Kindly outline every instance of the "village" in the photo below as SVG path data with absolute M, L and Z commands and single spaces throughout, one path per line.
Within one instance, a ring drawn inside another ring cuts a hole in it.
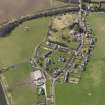
M 64 8 L 60 10 L 56 8 L 57 9 L 52 10 L 50 14 L 49 9 L 47 11 L 41 12 L 35 15 L 30 15 L 23 18 L 23 22 L 27 20 L 29 20 L 42 17 L 50 17 L 49 22 L 48 28 L 46 36 L 43 41 L 42 41 L 35 47 L 33 55 L 24 63 L 28 62 L 29 65 L 31 65 L 31 72 L 29 72 L 30 77 L 30 81 L 27 82 L 30 82 L 26 84 L 30 85 L 30 83 L 32 87 L 34 87 L 36 98 L 35 105 L 56 105 L 56 91 L 55 93 L 57 83 L 64 84 L 74 85 L 77 86 L 80 84 L 82 77 L 83 72 L 87 70 L 87 66 L 93 53 L 94 47 L 95 49 L 97 39 L 96 38 L 93 31 L 91 26 L 88 22 L 87 19 L 88 17 L 93 11 L 98 12 L 102 10 L 105 12 L 104 6 L 104 0 L 101 1 L 103 2 L 99 2 L 96 0 L 83 0 L 85 4 L 82 4 L 82 0 L 66 0 L 66 2 L 71 3 L 75 3 L 73 4 L 79 5 L 79 9 L 77 10 L 78 6 L 76 9 L 67 7 L 67 9 Z M 21 65 L 16 64 L 3 69 L 4 73 L 9 71 L 10 68 L 16 69 L 16 68 Z M 26 26 L 25 28 L 24 26 L 24 31 L 29 32 L 30 32 L 31 28 L 30 26 Z M 18 22 L 16 19 L 16 26 L 20 24 L 22 19 L 21 18 Z M 89 96 L 93 95 L 90 91 Z M 63 10 L 64 9 L 63 13 L 59 12 Z M 3 71 L 0 71 L 1 75 Z M 57 10 L 58 13 L 54 12 Z M 88 2 L 89 4 L 86 3 Z
M 92 54 L 92 52 L 95 46 L 96 39 L 93 35 L 93 33 L 90 25 L 88 24 L 86 18 L 87 20 L 88 12 L 83 10 L 82 10 L 77 14 L 74 13 L 70 14 L 68 13 L 52 17 L 50 21 L 51 21 L 49 27 L 47 38 L 37 47 L 34 58 L 31 60 L 32 68 L 33 66 L 32 81 L 33 79 L 35 86 L 37 84 L 39 97 L 44 97 L 40 99 L 42 100 L 37 104 L 40 105 L 46 105 L 46 104 L 50 105 L 55 105 L 55 98 L 54 94 L 55 83 L 57 80 L 61 82 L 72 84 L 78 84 L 80 81 L 82 72 L 86 70 L 86 67 Z M 47 83 L 46 85 L 47 80 L 49 80 L 51 81 L 51 85 L 50 94 L 47 94 Z

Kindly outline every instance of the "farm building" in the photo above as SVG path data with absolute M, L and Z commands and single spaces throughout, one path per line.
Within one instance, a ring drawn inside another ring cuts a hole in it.
M 44 84 L 45 82 L 45 78 L 41 71 L 39 70 L 32 72 L 31 75 L 32 80 L 35 85 L 40 86 Z

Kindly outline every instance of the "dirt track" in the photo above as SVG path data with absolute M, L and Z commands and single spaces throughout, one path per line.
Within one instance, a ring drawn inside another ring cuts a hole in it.
M 49 7 L 49 0 L 0 0 L 0 23 L 3 23 L 15 17 L 21 16 L 25 15 L 29 13 L 35 12 L 35 10 L 38 10 Z

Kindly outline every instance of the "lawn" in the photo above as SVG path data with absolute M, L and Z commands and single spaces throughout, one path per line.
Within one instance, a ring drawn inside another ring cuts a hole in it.
M 82 78 L 79 85 L 64 84 L 58 83 L 56 85 L 56 105 L 105 105 L 105 44 L 104 46 L 105 40 L 105 14 L 101 13 L 97 13 L 97 14 L 94 13 L 89 16 L 88 20 L 92 27 L 96 36 L 98 41 L 97 42 L 96 46 L 94 50 L 93 55 L 87 67 L 87 71 L 86 71 L 82 74 Z
M 46 18 L 40 18 L 42 19 L 31 20 L 33 21 L 26 22 L 15 29 L 11 34 L 6 37 L 2 38 L 0 38 L 0 66 L 8 66 L 8 65 L 20 63 L 27 60 L 31 57 L 35 47 L 46 37 L 48 29 L 48 25 L 49 21 L 48 20 L 50 19 Z
M 4 73 L 4 75 L 6 80 L 8 84 L 8 92 L 11 93 L 14 105 L 32 105 L 37 102 L 37 98 L 35 97 L 37 97 L 35 85 L 34 87 L 31 83 L 31 81 L 30 77 L 31 71 L 32 69 L 30 64 L 25 63 L 23 64 L 22 64 L 18 66 L 15 68 L 8 69 L 10 70 Z

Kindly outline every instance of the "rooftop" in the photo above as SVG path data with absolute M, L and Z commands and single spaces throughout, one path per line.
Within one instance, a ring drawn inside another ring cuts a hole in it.
M 34 80 L 37 80 L 43 77 L 41 72 L 42 71 L 38 70 L 33 72 L 32 73 L 31 75 Z

